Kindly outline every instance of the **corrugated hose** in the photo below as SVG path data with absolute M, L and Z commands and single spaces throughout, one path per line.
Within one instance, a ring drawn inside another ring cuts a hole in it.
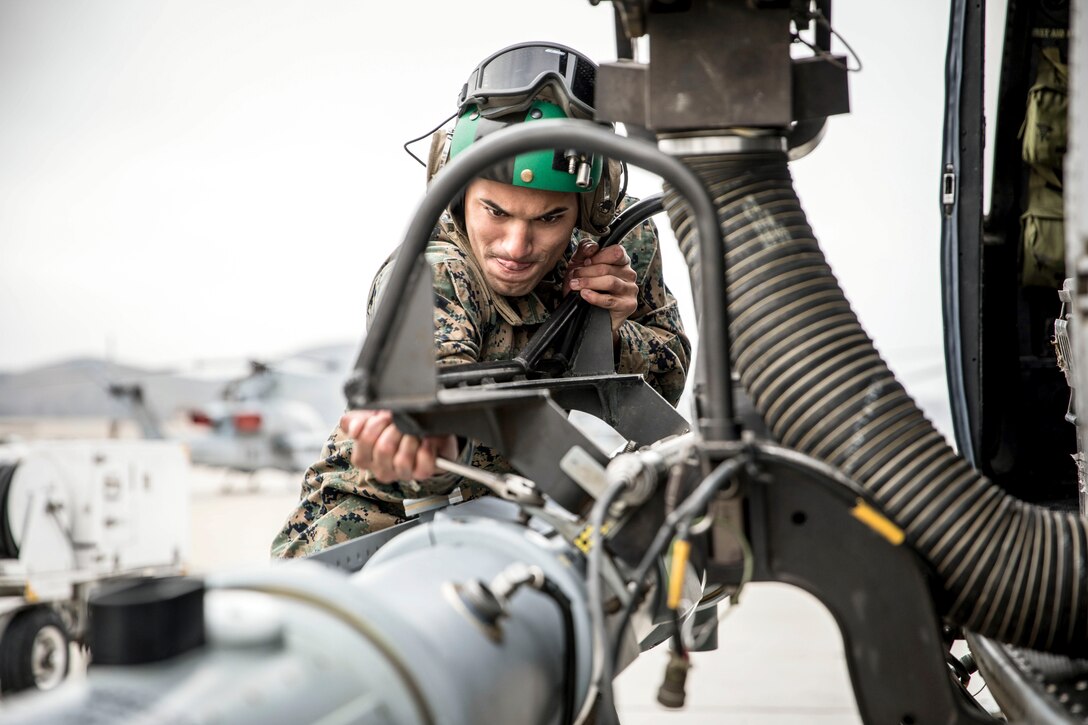
M 714 201 L 726 246 L 726 277 L 734 367 L 754 404 L 779 442 L 833 465 L 867 489 L 935 571 L 948 597 L 938 604 L 952 621 L 986 636 L 1030 648 L 1083 654 L 1088 648 L 1088 598 L 1085 569 L 1088 540 L 1085 523 L 1077 515 L 1030 505 L 1005 493 L 955 452 L 897 381 L 857 319 L 824 256 L 798 200 L 784 153 L 742 156 L 696 156 L 682 159 L 703 179 Z M 694 220 L 680 196 L 666 184 L 665 207 L 697 286 L 699 263 Z

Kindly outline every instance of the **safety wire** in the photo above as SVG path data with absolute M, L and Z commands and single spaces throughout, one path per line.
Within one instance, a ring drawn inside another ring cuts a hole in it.
M 824 14 L 818 9 L 809 13 L 806 19 L 815 21 L 822 26 L 845 47 L 849 55 L 856 63 L 856 67 L 850 67 L 849 63 L 843 64 L 828 51 L 802 38 L 799 33 L 791 33 L 792 40 L 808 47 L 818 57 L 824 58 L 831 64 L 848 72 L 861 72 L 863 66 L 859 56 L 850 45 L 832 26 Z

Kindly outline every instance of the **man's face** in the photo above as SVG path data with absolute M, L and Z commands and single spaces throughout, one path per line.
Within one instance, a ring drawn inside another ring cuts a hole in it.
M 529 293 L 561 258 L 568 247 L 578 214 L 577 194 L 536 190 L 478 178 L 469 184 L 465 199 L 465 225 L 471 248 L 482 269 L 487 283 L 495 291 L 504 296 L 519 296 Z

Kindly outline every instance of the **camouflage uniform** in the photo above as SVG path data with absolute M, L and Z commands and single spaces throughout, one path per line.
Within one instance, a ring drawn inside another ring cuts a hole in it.
M 434 273 L 436 358 L 439 365 L 513 359 L 562 299 L 562 281 L 570 258 L 585 235 L 577 231 L 561 262 L 529 294 L 514 299 L 494 294 L 484 282 L 468 243 L 445 216 L 425 253 Z M 272 543 L 272 556 L 287 557 L 302 556 L 406 520 L 402 500 L 447 493 L 459 485 L 463 498 L 473 498 L 486 492 L 481 486 L 447 474 L 423 481 L 381 483 L 349 463 L 353 443 L 337 426 L 326 443 L 321 459 L 308 469 L 303 480 L 300 504 Z M 674 406 L 683 392 L 691 346 L 683 331 L 675 299 L 664 285 L 656 229 L 649 221 L 623 240 L 640 287 L 637 309 L 620 328 L 615 370 L 619 373 L 639 373 Z M 491 448 L 470 443 L 462 448 L 461 462 L 497 472 L 512 471 L 508 463 Z M 372 314 L 392 264 L 387 260 L 375 279 L 368 303 L 368 319 Z

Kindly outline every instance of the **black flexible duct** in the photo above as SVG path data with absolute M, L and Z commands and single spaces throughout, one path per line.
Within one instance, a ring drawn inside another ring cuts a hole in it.
M 746 156 L 706 156 L 683 159 L 705 182 L 715 204 L 726 247 L 726 275 L 733 357 L 742 382 L 775 436 L 784 444 L 833 465 L 865 487 L 935 569 L 948 595 L 942 604 L 951 619 L 969 629 L 1006 642 L 1044 650 L 1083 653 L 1088 647 L 1088 597 L 1085 568 L 1088 543 L 1085 525 L 1074 515 L 1033 507 L 1004 493 L 957 455 L 910 398 L 881 358 L 857 319 L 829 267 L 799 204 L 784 153 Z M 696 284 L 701 257 L 689 212 L 674 191 L 666 187 L 666 208 Z

